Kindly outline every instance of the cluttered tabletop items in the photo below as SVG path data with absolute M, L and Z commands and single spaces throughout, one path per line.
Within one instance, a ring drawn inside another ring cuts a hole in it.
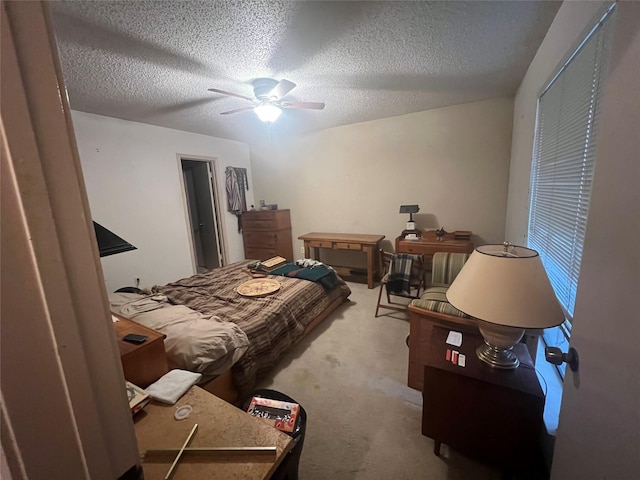
M 166 398 L 164 402 L 152 400 L 137 411 L 133 417 L 135 431 L 142 460 L 144 478 L 148 480 L 159 479 L 269 479 L 293 445 L 292 438 L 263 420 L 253 416 L 194 385 L 189 387 L 185 394 L 176 399 Z M 150 386 L 145 392 L 154 387 Z

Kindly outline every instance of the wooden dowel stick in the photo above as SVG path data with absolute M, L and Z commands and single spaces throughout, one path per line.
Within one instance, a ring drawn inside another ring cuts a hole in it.
M 192 438 L 196 431 L 198 424 L 195 424 L 185 442 L 182 447 L 177 454 L 175 459 L 165 477 L 164 480 L 169 480 L 183 452 L 190 442 Z

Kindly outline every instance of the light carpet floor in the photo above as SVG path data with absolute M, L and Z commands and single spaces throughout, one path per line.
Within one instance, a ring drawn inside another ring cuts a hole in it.
M 433 440 L 421 434 L 422 397 L 420 392 L 406 386 L 408 351 L 405 341 L 409 328 L 408 315 L 385 310 L 379 318 L 374 317 L 378 288 L 369 290 L 365 284 L 351 283 L 351 301 L 343 305 L 288 353 L 270 376 L 259 383 L 258 388 L 270 388 L 287 394 L 302 405 L 308 416 L 306 434 L 299 469 L 300 480 L 419 479 L 476 480 L 501 479 L 499 472 L 469 459 L 442 445 L 440 458 L 433 454 Z

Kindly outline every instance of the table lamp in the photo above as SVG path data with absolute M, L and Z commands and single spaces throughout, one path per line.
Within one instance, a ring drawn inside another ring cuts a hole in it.
M 400 208 L 399 213 L 409 213 L 410 217 L 406 225 L 406 229 L 402 233 L 401 235 L 403 238 L 416 239 L 420 236 L 420 232 L 416 229 L 414 220 L 413 219 L 413 214 L 419 211 L 419 205 L 401 205 Z
M 476 248 L 448 290 L 446 295 L 450 305 L 479 320 L 479 328 L 485 342 L 476 352 L 479 359 L 495 368 L 513 369 L 518 367 L 519 362 L 511 348 L 521 340 L 525 329 L 539 329 L 557 326 L 565 320 L 564 314 L 556 297 L 538 253 L 534 250 L 505 243 L 501 245 L 487 245 Z

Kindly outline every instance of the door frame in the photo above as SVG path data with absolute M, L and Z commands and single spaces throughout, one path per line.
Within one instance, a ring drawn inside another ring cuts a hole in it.
M 0 383 L 3 467 L 2 474 L 15 478 L 42 478 L 113 479 L 141 469 L 134 428 L 125 390 L 120 355 L 109 310 L 109 305 L 64 82 L 47 4 L 43 2 L 2 2 L 0 9 L 2 56 L 0 125 L 2 200 L 2 275 L 2 372 Z
M 221 214 L 221 206 L 224 198 L 220 198 L 222 188 L 219 182 L 219 177 L 218 158 L 206 156 L 177 153 L 176 155 L 178 167 L 179 181 L 185 219 L 185 224 L 189 239 L 189 247 L 193 271 L 196 275 L 198 265 L 195 248 L 187 195 L 185 188 L 185 180 L 182 168 L 182 161 L 186 160 L 208 162 L 211 168 L 211 174 L 213 178 L 210 179 L 213 190 L 211 200 L 215 223 L 214 227 L 217 233 L 220 266 L 226 266 L 228 255 L 225 226 Z

